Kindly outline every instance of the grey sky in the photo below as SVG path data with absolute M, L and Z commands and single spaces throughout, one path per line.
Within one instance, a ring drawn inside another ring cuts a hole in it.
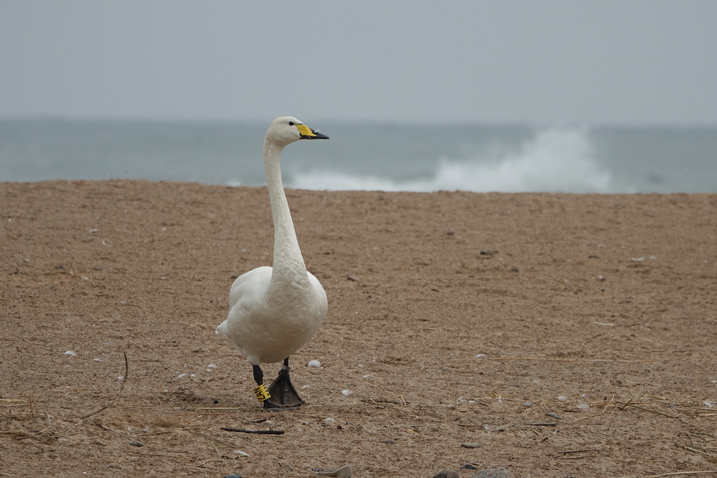
M 0 117 L 63 116 L 78 118 L 227 119 L 267 120 L 284 113 L 309 118 L 352 120 L 467 121 L 556 123 L 573 122 L 636 124 L 717 124 L 717 1 L 578 1 L 429 1 L 193 1 L 26 1 L 0 0 Z

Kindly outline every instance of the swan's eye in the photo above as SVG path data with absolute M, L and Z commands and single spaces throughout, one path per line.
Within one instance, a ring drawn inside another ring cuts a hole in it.
M 294 122 L 290 121 L 289 124 L 289 125 L 294 126 Z

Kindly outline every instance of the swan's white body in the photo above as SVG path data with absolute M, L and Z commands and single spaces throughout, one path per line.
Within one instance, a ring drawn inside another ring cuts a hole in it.
M 273 268 L 266 266 L 249 271 L 236 279 L 231 288 L 229 299 L 230 310 L 227 319 L 216 328 L 216 333 L 224 335 L 235 348 L 239 350 L 251 365 L 280 362 L 299 349 L 314 336 L 325 317 L 328 306 L 326 293 L 317 278 L 307 271 L 298 243 L 288 204 L 283 188 L 280 167 L 280 155 L 286 145 L 303 138 L 310 139 L 318 134 L 293 117 L 280 117 L 273 121 L 267 133 L 264 144 L 264 163 L 275 231 Z

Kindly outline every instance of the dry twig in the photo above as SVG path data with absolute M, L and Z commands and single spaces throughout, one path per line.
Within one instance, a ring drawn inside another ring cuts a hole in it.
M 115 398 L 109 403 L 103 407 L 96 411 L 88 414 L 79 418 L 83 420 L 89 417 L 97 414 L 103 411 L 111 406 L 118 400 L 122 393 L 124 389 L 125 383 L 127 382 L 128 374 L 128 361 L 126 353 L 124 353 L 125 367 L 125 373 L 119 390 Z
M 224 431 L 237 432 L 253 434 L 262 434 L 281 435 L 285 433 L 283 430 L 251 430 L 234 428 L 224 427 L 219 428 Z

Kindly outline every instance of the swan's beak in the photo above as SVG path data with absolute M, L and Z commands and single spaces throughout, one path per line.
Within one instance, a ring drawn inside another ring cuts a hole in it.
M 301 139 L 329 139 L 329 137 L 321 133 L 314 130 L 303 124 L 297 124 L 296 127 L 299 130 Z

